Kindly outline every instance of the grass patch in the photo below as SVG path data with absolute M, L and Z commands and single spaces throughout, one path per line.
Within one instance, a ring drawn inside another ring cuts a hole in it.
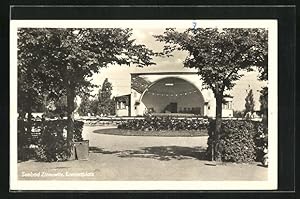
M 103 129 L 95 130 L 94 133 L 105 134 L 111 135 L 130 136 L 150 136 L 169 137 L 193 137 L 204 136 L 208 136 L 207 130 L 176 130 L 178 131 L 171 130 L 151 131 L 132 130 L 128 130 L 115 128 L 111 128 L 107 129 Z

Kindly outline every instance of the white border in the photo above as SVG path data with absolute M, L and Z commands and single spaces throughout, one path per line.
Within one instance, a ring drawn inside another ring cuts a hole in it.
M 278 168 L 278 161 L 277 157 L 278 151 L 278 131 L 277 127 L 278 123 L 278 94 L 277 81 L 278 77 L 277 66 L 278 51 L 277 36 L 277 20 L 11 20 L 10 23 L 10 190 L 110 190 L 217 190 L 273 190 L 277 189 L 278 183 L 278 178 L 277 174 Z M 18 180 L 17 167 L 17 72 L 17 28 L 25 27 L 36 28 L 80 28 L 106 28 L 110 27 L 131 28 L 146 28 L 165 27 L 188 28 L 192 27 L 195 21 L 198 27 L 237 28 L 267 28 L 269 32 L 268 73 L 269 78 L 268 82 L 269 92 L 268 99 L 269 121 L 269 135 L 268 139 L 269 151 L 269 156 L 268 181 L 39 181 L 30 180 L 26 181 Z

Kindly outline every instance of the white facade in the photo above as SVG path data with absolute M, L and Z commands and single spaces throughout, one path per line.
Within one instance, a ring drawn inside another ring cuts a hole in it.
M 163 72 L 159 73 L 131 73 L 131 93 L 128 95 L 130 103 L 125 108 L 121 108 L 117 103 L 116 108 L 116 114 L 119 116 L 141 116 L 148 112 L 161 113 L 189 113 L 202 116 L 215 117 L 216 108 L 216 104 L 213 92 L 209 89 L 203 88 L 202 82 L 197 74 L 192 72 L 170 72 L 166 73 Z M 233 117 L 232 102 L 232 97 L 226 97 L 224 99 L 227 103 L 223 104 L 222 117 Z

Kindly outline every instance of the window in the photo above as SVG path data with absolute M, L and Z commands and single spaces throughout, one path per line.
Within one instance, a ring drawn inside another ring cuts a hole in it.
M 117 102 L 117 109 L 126 109 L 126 102 L 122 101 L 118 101 L 120 102 Z
M 222 104 L 222 109 L 228 109 L 228 102 L 226 102 Z
M 226 102 L 222 104 L 222 108 L 225 109 L 232 109 L 232 102 L 230 101 L 228 102 Z

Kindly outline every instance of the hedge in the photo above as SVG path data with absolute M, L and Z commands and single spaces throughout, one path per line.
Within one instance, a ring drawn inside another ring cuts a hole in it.
M 54 161 L 61 161 L 66 160 L 70 157 L 71 153 L 72 145 L 68 145 L 66 135 L 67 124 L 67 120 L 41 121 L 31 121 L 32 129 L 30 130 L 27 129 L 28 122 L 20 120 L 18 122 L 18 160 L 26 160 L 32 158 L 34 158 L 39 161 L 45 161 L 49 162 Z M 76 121 L 74 123 L 74 130 L 73 134 L 74 138 L 73 141 L 82 141 L 82 131 L 84 122 Z
M 30 149 L 30 145 L 34 143 L 36 144 L 38 142 L 34 142 L 34 139 L 30 131 L 27 131 L 27 127 L 28 123 L 22 120 L 18 120 L 18 127 L 17 138 L 18 156 L 18 160 L 27 160 L 33 157 L 34 155 L 34 151 L 31 147 Z
M 144 119 L 132 119 L 122 123 L 118 125 L 118 128 L 122 129 L 133 130 L 152 131 L 173 130 L 202 130 L 207 129 L 209 123 L 207 119 L 181 119 L 169 117 L 147 117 Z
M 265 155 L 268 151 L 267 152 L 268 146 L 268 128 L 266 123 L 265 125 L 262 123 L 258 123 L 257 126 L 257 132 L 255 137 L 256 153 L 256 161 L 262 162 Z
M 267 140 L 265 135 L 267 132 L 264 128 L 263 124 L 260 122 L 248 120 L 223 120 L 222 123 L 220 139 L 214 143 L 217 149 L 222 161 L 229 162 L 246 162 L 261 161 L 265 153 L 264 150 L 267 146 Z M 209 123 L 208 133 L 209 135 L 208 142 L 207 155 L 210 160 L 211 158 L 211 152 L 212 144 L 215 139 L 213 136 L 215 122 L 214 120 Z

